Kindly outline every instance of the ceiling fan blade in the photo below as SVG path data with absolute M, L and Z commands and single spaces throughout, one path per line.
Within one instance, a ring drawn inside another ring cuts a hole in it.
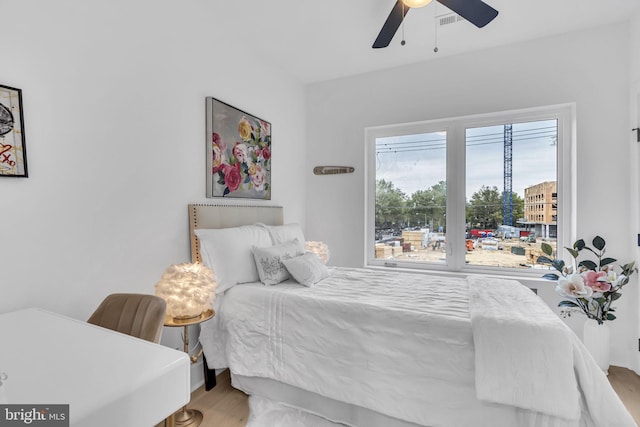
M 493 20 L 498 15 L 498 11 L 487 4 L 480 0 L 436 0 L 479 28 L 483 27 Z
M 375 48 L 383 48 L 389 45 L 401 23 L 410 8 L 406 6 L 403 7 L 403 4 L 401 0 L 397 0 L 392 10 L 384 24 L 372 47 Z

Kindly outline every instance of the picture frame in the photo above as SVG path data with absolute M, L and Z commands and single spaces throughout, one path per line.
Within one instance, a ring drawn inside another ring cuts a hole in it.
M 207 197 L 213 198 L 218 197 L 259 199 L 266 200 L 271 200 L 271 123 L 221 101 L 213 97 L 206 97 L 206 143 L 207 149 L 206 176 L 207 183 L 206 187 Z
M 22 90 L 11 86 L 0 85 L 0 177 L 28 177 L 25 133 L 24 128 L 24 119 L 22 95 Z

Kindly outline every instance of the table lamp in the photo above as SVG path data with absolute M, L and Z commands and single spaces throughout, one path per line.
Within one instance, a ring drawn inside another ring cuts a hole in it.
M 164 299 L 167 304 L 164 326 L 174 327 L 179 326 L 184 327 L 183 341 L 184 351 L 190 357 L 191 363 L 195 363 L 202 354 L 202 349 L 194 356 L 189 355 L 189 347 L 188 326 L 203 322 L 213 317 L 214 313 L 212 306 L 214 300 L 217 284 L 213 270 L 199 263 L 185 263 L 172 265 L 165 270 L 160 280 L 155 286 L 155 294 Z M 200 411 L 187 409 L 186 405 L 175 414 L 175 426 L 199 426 L 203 419 L 203 415 Z
M 322 262 L 322 263 L 326 265 L 330 257 L 330 252 L 327 245 L 325 243 L 318 241 L 305 241 L 305 251 L 312 252 L 316 253 Z
M 155 286 L 156 295 L 164 299 L 167 304 L 166 314 L 174 319 L 185 319 L 196 318 L 211 308 L 215 297 L 215 291 L 217 287 L 214 271 L 200 263 L 184 263 L 182 264 L 172 265 L 165 270 L 159 281 Z

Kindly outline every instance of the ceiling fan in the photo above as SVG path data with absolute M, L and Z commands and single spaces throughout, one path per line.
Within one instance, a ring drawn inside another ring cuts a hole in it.
M 493 20 L 498 14 L 497 10 L 480 0 L 436 0 L 440 3 L 467 20 L 479 28 L 483 27 Z M 396 3 L 381 30 L 372 47 L 375 48 L 383 48 L 388 46 L 396 33 L 409 9 L 426 6 L 432 0 L 396 0 Z

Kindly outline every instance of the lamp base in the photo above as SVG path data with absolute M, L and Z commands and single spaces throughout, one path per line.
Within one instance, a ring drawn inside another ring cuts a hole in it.
M 179 426 L 186 427 L 186 426 L 195 427 L 199 426 L 203 420 L 203 414 L 198 410 L 188 409 L 184 409 L 175 413 L 175 426 Z

